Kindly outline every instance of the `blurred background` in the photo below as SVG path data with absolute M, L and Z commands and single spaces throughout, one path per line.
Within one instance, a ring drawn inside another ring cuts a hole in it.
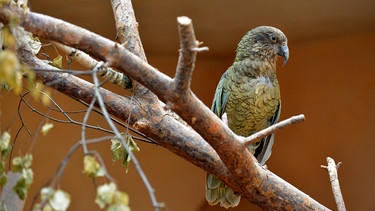
M 336 209 L 327 172 L 319 166 L 326 165 L 327 155 L 343 163 L 339 170 L 339 177 L 344 199 L 348 210 L 375 210 L 375 140 L 374 136 L 375 124 L 375 1 L 365 0 L 298 1 L 294 0 L 249 1 L 199 0 L 162 1 L 136 0 L 133 4 L 148 62 L 169 76 L 173 76 L 177 62 L 179 45 L 176 17 L 184 15 L 192 18 L 197 38 L 211 51 L 198 54 L 191 90 L 209 107 L 217 84 L 222 74 L 233 61 L 237 44 L 246 31 L 260 25 L 270 25 L 281 29 L 289 38 L 290 60 L 284 68 L 277 67 L 283 105 L 281 119 L 285 119 L 298 114 L 306 114 L 305 122 L 277 132 L 272 156 L 267 163 L 270 170 L 329 208 Z M 224 210 L 218 206 L 210 207 L 205 200 L 205 172 L 161 147 L 138 142 L 141 151 L 136 154 L 155 191 L 158 200 L 166 203 L 168 210 L 195 211 Z M 23 128 L 18 138 L 14 155 L 26 154 L 33 143 L 35 181 L 28 196 L 25 211 L 29 208 L 35 194 L 53 174 L 72 145 L 80 139 L 81 127 L 55 123 L 55 128 L 46 136 L 39 135 L 34 143 Z M 65 20 L 113 40 L 116 34 L 110 1 L 92 0 L 64 0 L 30 0 L 31 10 Z M 73 155 L 58 186 L 71 194 L 72 202 L 69 210 L 100 210 L 95 203 L 95 187 L 83 172 L 83 154 L 80 148 Z M 112 163 L 109 148 L 111 142 L 89 145 L 89 149 L 100 151 L 110 173 L 116 179 L 120 189 L 128 193 L 132 210 L 153 210 L 147 190 L 132 164 L 127 175 L 120 163 Z M 13 138 L 21 125 L 17 114 L 19 97 L 1 92 L 1 131 L 10 126 Z M 43 118 L 22 105 L 20 111 L 27 127 L 34 133 Z M 85 109 L 81 104 L 58 93 L 54 93 L 54 99 L 66 111 Z M 261 210 L 243 199 L 236 210 Z M 108 128 L 101 116 L 93 115 L 89 118 L 92 124 Z M 88 130 L 88 138 L 103 136 L 101 132 Z M 53 48 L 46 46 L 52 58 L 57 55 Z M 83 115 L 75 115 L 75 120 L 82 121 Z M 126 93 L 116 87 L 111 87 L 118 93 Z M 46 109 L 34 103 L 41 111 Z M 75 64 L 71 68 L 83 68 Z

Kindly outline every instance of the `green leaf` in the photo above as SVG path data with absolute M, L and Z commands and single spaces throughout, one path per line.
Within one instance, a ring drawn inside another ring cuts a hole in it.
M 10 146 L 9 145 L 11 138 L 10 134 L 6 131 L 2 133 L 0 137 L 0 151 L 3 151 L 9 149 Z
M 32 54 L 35 55 L 39 52 L 42 46 L 41 42 L 40 42 L 39 38 L 35 37 L 32 37 L 34 36 L 30 33 L 27 33 L 25 37 L 24 37 L 28 42 L 28 44 L 32 51 Z
M 70 204 L 71 200 L 71 199 L 70 195 L 66 192 L 59 189 L 56 190 L 50 187 L 45 187 L 40 191 L 41 197 L 41 203 L 36 204 L 34 207 L 34 211 L 63 211 L 67 210 Z M 40 206 L 44 205 L 43 206 L 43 207 Z
M 56 190 L 53 195 L 53 196 L 49 201 L 49 203 L 52 209 L 56 211 L 66 211 L 69 206 L 71 201 L 70 196 L 68 193 L 61 190 Z
M 5 172 L 3 173 L 4 172 L 0 173 L 0 187 L 3 187 L 7 182 L 7 174 Z
M 2 153 L 1 160 L 4 161 L 6 160 L 7 156 L 12 150 L 11 151 L 12 147 L 11 146 L 6 149 L 0 152 Z
M 51 198 L 54 192 L 54 189 L 50 187 L 46 187 L 42 188 L 40 192 L 41 196 L 41 201 L 45 202 L 46 201 L 50 198 Z
M 12 89 L 13 88 L 9 86 L 6 82 L 2 81 L 1 83 L 0 81 L 0 90 L 3 91 L 11 91 Z
M 104 207 L 108 207 L 107 211 L 130 211 L 130 207 L 128 206 L 129 200 L 129 196 L 125 193 L 117 190 L 116 184 L 112 183 L 108 183 L 110 184 L 105 184 L 98 187 L 97 190 L 97 195 L 95 201 L 96 205 L 97 203 L 102 210 Z
M 111 146 L 112 157 L 113 161 L 117 161 L 118 160 L 123 159 L 122 165 L 125 167 L 126 171 L 127 172 L 128 172 L 129 166 L 131 159 L 131 158 L 130 154 L 126 151 L 121 142 L 121 140 L 116 137 L 111 140 L 112 143 Z M 133 152 L 141 151 L 140 150 L 135 141 L 133 139 L 131 135 L 127 135 L 126 133 L 121 133 L 122 137 L 124 138 L 128 148 Z
M 112 157 L 113 161 L 115 161 L 119 160 L 123 158 L 123 153 L 125 149 L 123 149 L 122 145 L 119 139 L 115 138 L 110 141 L 112 142 L 111 147 Z
M 62 69 L 62 57 L 63 56 L 59 55 L 57 57 L 53 59 L 52 64 L 53 62 L 53 66 L 55 66 L 57 68 Z
M 22 157 L 14 157 L 12 161 L 12 171 L 15 172 L 21 172 L 23 167 L 22 165 L 23 163 L 22 161 Z
M 20 71 L 20 64 L 15 52 L 12 51 L 8 49 L 6 49 L 0 52 L 0 82 L 5 83 L 12 89 L 14 93 L 19 94 L 22 88 L 22 75 Z
M 129 198 L 128 194 L 127 194 L 124 192 L 120 191 L 116 191 L 115 198 L 114 200 L 116 204 L 119 204 L 123 205 L 128 206 L 129 202 Z
M 0 211 L 8 211 L 6 204 L 5 205 L 4 201 L 1 201 L 0 204 Z
M 42 127 L 42 131 L 41 129 L 43 136 L 44 134 L 44 136 L 48 134 L 48 133 L 54 126 L 54 124 L 49 122 L 46 122 Z
M 5 170 L 6 170 L 5 167 L 5 163 L 6 162 L 2 161 L 0 163 L 0 187 L 3 187 L 7 182 L 7 174 Z
M 104 171 L 99 162 L 97 162 L 95 157 L 91 155 L 86 155 L 84 158 L 84 173 L 85 173 L 90 177 L 97 177 L 104 176 Z
M 17 157 L 13 158 L 12 163 L 12 168 L 13 172 L 20 172 L 21 174 L 19 179 L 13 189 L 16 192 L 20 199 L 24 200 L 28 192 L 33 181 L 33 172 L 30 168 L 32 163 L 32 156 L 31 154 L 27 154 L 23 157 Z
M 13 189 L 22 201 L 23 200 L 25 199 L 28 192 L 28 189 L 25 183 L 26 183 L 24 178 L 20 178 L 17 183 L 13 188 Z
M 125 138 L 127 139 L 127 143 L 131 151 L 132 150 L 133 152 L 137 152 L 141 150 L 140 149 L 137 145 L 135 141 L 133 140 L 132 136 L 129 135 Z
M 107 210 L 108 211 L 130 211 L 130 207 L 126 205 L 120 204 L 113 204 L 109 206 Z
M 30 168 L 32 163 L 32 158 L 33 160 L 32 154 L 28 153 L 23 157 L 14 157 L 12 161 L 12 171 L 15 172 L 22 172 L 22 170 L 26 168 Z
M 1 42 L 2 42 L 1 45 L 6 47 L 9 48 L 14 48 L 16 45 L 16 39 L 13 35 L 10 28 L 12 28 L 9 25 L 7 26 L 2 27 L 1 34 L 2 39 Z
M 23 164 L 25 168 L 30 168 L 32 163 L 33 158 L 32 155 L 33 154 L 27 153 L 29 154 L 25 154 L 24 159 L 24 160 Z
M 32 184 L 33 180 L 33 171 L 29 168 L 24 168 L 22 171 L 22 178 L 26 179 L 25 180 L 25 185 L 31 186 L 30 185 Z
M 108 205 L 113 203 L 113 199 L 115 195 L 117 188 L 115 184 L 114 183 L 110 183 L 108 184 L 104 184 L 98 187 L 97 189 L 97 193 L 95 201 L 96 205 L 97 203 L 101 209 L 102 209 Z

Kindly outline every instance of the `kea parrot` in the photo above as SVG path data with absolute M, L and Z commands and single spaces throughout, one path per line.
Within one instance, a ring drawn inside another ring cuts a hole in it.
M 240 136 L 247 137 L 276 123 L 279 119 L 281 108 L 280 93 L 279 84 L 276 75 L 276 63 L 278 56 L 284 57 L 283 67 L 289 59 L 289 51 L 287 43 L 287 39 L 283 32 L 276 28 L 268 26 L 259 26 L 247 32 L 240 41 L 237 48 L 234 62 L 226 71 L 222 76 L 217 87 L 212 105 L 212 111 L 219 117 L 224 120 L 230 129 L 236 134 Z M 211 174 L 207 174 L 206 183 L 206 199 L 210 205 L 215 205 L 219 203 L 226 208 L 238 206 L 240 200 L 240 196 L 236 194 L 221 181 Z M 247 148 L 257 159 L 260 165 L 264 165 L 271 155 L 271 150 L 274 140 L 274 133 L 247 147 Z

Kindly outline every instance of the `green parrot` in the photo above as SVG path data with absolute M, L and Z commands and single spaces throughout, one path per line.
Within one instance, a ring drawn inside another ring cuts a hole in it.
M 241 40 L 238 45 L 234 62 L 222 76 L 217 87 L 212 105 L 212 111 L 223 120 L 234 133 L 240 136 L 246 137 L 251 135 L 276 123 L 279 119 L 281 108 L 280 93 L 279 84 L 276 75 L 276 63 L 278 55 L 284 57 L 283 67 L 289 59 L 289 50 L 287 44 L 287 39 L 283 32 L 276 28 L 268 26 L 259 26 L 249 31 Z M 238 206 L 240 200 L 240 196 L 236 194 L 221 181 L 212 175 L 208 174 L 206 182 L 206 199 L 210 205 L 217 205 L 220 201 L 220 205 L 226 208 Z M 257 158 L 260 165 L 264 165 L 270 156 L 272 147 L 274 140 L 274 134 L 273 134 L 246 148 Z

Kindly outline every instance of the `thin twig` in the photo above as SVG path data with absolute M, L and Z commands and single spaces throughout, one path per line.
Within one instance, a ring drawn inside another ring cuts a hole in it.
M 114 132 L 116 136 L 119 140 L 121 140 L 122 145 L 125 149 L 129 155 L 139 174 L 149 193 L 155 211 L 158 211 L 161 206 L 163 206 L 162 204 L 157 201 L 155 195 L 154 191 L 155 192 L 147 178 L 146 174 L 145 174 L 140 165 L 140 164 L 137 159 L 133 153 L 129 148 L 125 140 L 118 130 L 114 123 L 111 121 L 109 113 L 107 111 L 99 90 L 98 86 L 99 82 L 97 75 L 94 72 L 92 75 L 94 84 L 94 88 L 97 100 L 99 104 L 99 106 L 103 113 L 103 115 L 110 127 Z
M 337 207 L 338 211 L 346 211 L 346 209 L 340 186 L 339 184 L 338 175 L 337 171 L 341 164 L 341 162 L 340 162 L 336 165 L 334 160 L 332 158 L 328 157 L 326 158 L 327 160 L 328 166 L 321 165 L 321 168 L 323 168 L 327 169 L 329 176 L 331 184 L 332 190 Z
M 92 101 L 88 107 L 87 111 L 84 116 L 83 123 L 82 121 L 81 137 L 84 154 L 85 156 L 88 152 L 88 150 L 86 142 L 86 127 L 89 116 L 97 99 L 95 96 Z
M 146 136 L 146 135 L 131 127 L 130 127 L 122 122 L 112 117 L 110 117 L 112 121 L 121 126 L 140 136 L 142 137 L 139 137 L 133 136 L 133 138 L 147 143 L 158 144 L 157 142 L 149 137 Z M 103 115 L 103 113 L 99 110 L 95 108 L 93 108 L 93 111 L 101 115 Z M 80 100 L 78 101 L 84 105 L 89 106 L 89 104 Z M 128 117 L 128 121 L 129 123 L 129 119 Z M 110 132 L 113 133 L 113 131 Z M 143 137 L 145 138 L 140 138 Z
M 92 74 L 92 70 L 72 70 L 70 69 L 68 70 L 53 68 L 51 65 L 51 69 L 41 69 L 33 68 L 31 69 L 35 72 L 53 72 L 64 73 L 68 73 L 72 75 L 90 75 Z
M 42 92 L 41 94 L 44 94 L 49 100 L 57 109 L 51 108 L 47 105 L 48 109 L 55 112 L 59 112 L 64 115 L 67 120 L 58 119 L 44 113 L 40 111 L 35 108 L 24 99 L 26 95 L 27 95 L 31 92 L 27 92 L 22 95 L 21 96 L 20 103 L 23 102 L 32 112 L 34 112 L 43 117 L 45 117 L 55 122 L 67 124 L 73 124 L 81 126 L 83 125 L 83 123 L 75 120 L 67 114 L 70 113 L 80 113 L 87 112 L 87 108 L 86 110 L 76 111 L 67 111 L 60 107 L 57 102 L 54 101 L 54 99 Z M 142 137 L 139 137 L 135 136 L 132 138 L 139 140 L 143 142 L 156 144 L 158 143 L 140 132 L 118 120 L 112 117 L 111 116 L 111 120 L 125 128 L 127 128 L 132 132 L 140 136 Z M 88 128 L 101 131 L 108 133 L 114 134 L 114 132 L 110 130 L 101 127 L 88 124 L 86 124 L 85 127 Z M 25 126 L 29 133 L 29 131 L 25 125 L 21 115 L 20 111 L 18 115 L 20 118 L 23 126 L 24 128 Z M 80 100 L 78 100 L 80 103 L 88 107 L 89 107 L 89 104 Z M 94 108 L 92 110 L 96 113 L 103 115 L 98 109 Z M 20 104 L 18 109 L 19 112 L 20 110 Z M 32 136 L 31 133 L 30 131 L 30 136 Z
M 97 95 L 96 94 L 92 100 L 92 101 L 88 107 L 87 111 L 85 114 L 82 124 L 81 137 L 83 145 L 84 154 L 86 155 L 88 152 L 87 146 L 85 141 L 86 139 L 86 124 L 88 120 L 90 114 L 95 104 L 97 99 Z M 101 67 L 104 63 L 104 62 L 100 61 L 102 62 L 98 62 L 97 66 L 94 67 L 93 73 L 92 75 L 96 74 Z
M 34 195 L 32 203 L 30 207 L 30 211 L 33 208 L 39 194 L 42 188 L 49 186 L 53 188 L 56 186 L 57 182 L 62 176 L 69 161 L 71 157 L 78 148 L 83 144 L 82 140 L 77 142 L 69 149 L 69 150 L 62 161 L 59 166 L 56 170 L 53 176 L 49 178 L 47 182 L 40 188 L 38 192 Z M 100 142 L 109 140 L 113 138 L 113 136 L 105 136 L 103 137 L 85 140 L 86 145 L 87 144 L 98 143 Z M 110 180 L 114 182 L 113 178 L 107 171 L 105 167 L 102 162 L 102 167 L 104 166 L 103 170 L 106 177 Z
M 271 126 L 252 135 L 248 137 L 245 137 L 242 141 L 244 145 L 244 146 L 248 146 L 253 143 L 254 143 L 267 136 L 275 132 L 276 131 L 292 125 L 295 124 L 296 124 L 305 120 L 305 118 L 303 114 L 299 114 L 301 115 L 293 116 L 287 119 L 277 123 Z

